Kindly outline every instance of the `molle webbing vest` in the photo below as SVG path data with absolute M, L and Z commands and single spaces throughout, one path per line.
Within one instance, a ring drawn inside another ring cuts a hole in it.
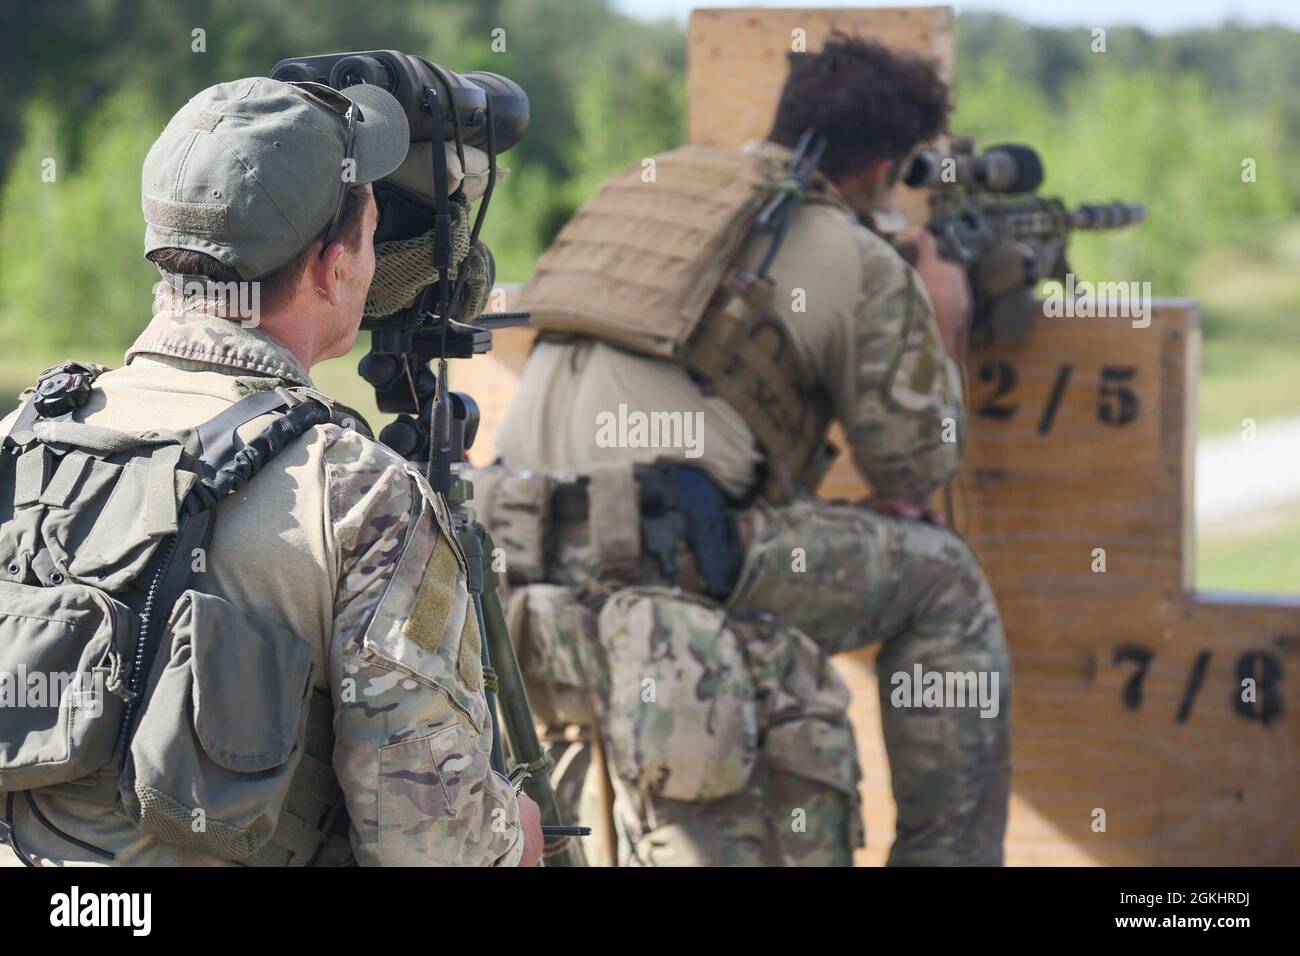
M 12 823 L 15 798 L 21 795 L 37 820 L 61 838 L 103 859 L 113 855 L 60 830 L 45 818 L 31 792 L 47 789 L 122 808 L 140 830 L 186 849 L 248 864 L 303 865 L 317 858 L 334 835 L 328 856 L 336 856 L 342 798 L 331 768 L 332 740 L 329 697 L 311 690 L 311 648 L 307 642 L 191 586 L 195 556 L 209 547 L 219 502 L 244 487 L 276 455 L 308 430 L 331 419 L 331 409 L 305 390 L 277 388 L 251 393 L 203 424 L 177 432 L 127 432 L 75 421 L 72 414 L 88 400 L 100 366 L 70 363 L 46 371 L 0 446 L 0 682 L 0 695 L 22 693 L 24 706 L 0 706 L 0 786 L 5 802 L 2 829 L 24 863 L 30 864 Z M 267 413 L 279 415 L 247 444 L 236 443 L 236 428 Z
M 653 158 L 650 164 L 613 176 L 573 217 L 539 261 L 523 295 L 521 307 L 529 310 L 540 335 L 585 335 L 642 354 L 672 361 L 686 368 L 700 385 L 724 397 L 742 416 L 764 452 L 766 471 L 762 491 L 770 501 L 786 501 L 801 487 L 815 488 L 835 453 L 825 440 L 830 404 L 822 386 L 808 374 L 785 325 L 771 306 L 772 282 L 736 269 L 735 261 L 751 235 L 757 215 L 776 191 L 797 189 L 802 201 L 841 204 L 819 175 L 807 191 L 783 176 L 783 164 L 774 157 L 690 144 Z

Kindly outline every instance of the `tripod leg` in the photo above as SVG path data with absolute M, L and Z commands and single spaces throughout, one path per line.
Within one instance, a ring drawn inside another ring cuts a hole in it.
M 542 826 L 561 826 L 573 822 L 563 816 L 549 777 L 551 762 L 542 750 L 513 645 L 507 629 L 495 573 L 485 566 L 482 600 L 485 642 L 496 672 L 499 690 L 498 704 L 514 758 L 531 772 L 523 790 L 539 805 Z M 586 862 L 582 847 L 574 837 L 559 837 L 547 840 L 544 859 L 547 866 L 585 866 Z M 490 554 L 491 543 L 489 538 L 483 544 Z
M 468 567 L 468 587 L 478 614 L 483 641 L 483 662 L 490 669 L 485 675 L 495 674 L 496 695 L 487 694 L 494 727 L 493 763 L 504 774 L 504 758 L 500 750 L 502 726 L 510 742 L 517 767 L 523 767 L 529 774 L 523 789 L 538 805 L 543 827 L 566 826 L 549 777 L 551 762 L 541 747 L 500 601 L 498 577 L 483 557 L 491 548 L 491 541 L 482 526 L 465 520 L 463 508 L 453 509 L 458 535 Z M 546 840 L 543 859 L 547 866 L 586 866 L 586 861 L 580 844 L 571 836 L 552 836 Z

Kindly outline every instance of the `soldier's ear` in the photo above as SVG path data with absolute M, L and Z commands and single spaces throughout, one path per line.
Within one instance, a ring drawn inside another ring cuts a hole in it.
M 309 268 L 311 275 L 304 278 L 311 278 L 313 286 L 333 305 L 337 305 L 341 299 L 340 287 L 341 283 L 340 262 L 347 250 L 343 242 L 332 242 L 324 249 L 323 256 L 312 256 Z

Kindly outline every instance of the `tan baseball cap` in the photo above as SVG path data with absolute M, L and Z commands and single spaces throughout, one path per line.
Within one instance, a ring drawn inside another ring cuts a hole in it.
M 346 187 L 376 181 L 400 166 L 409 147 L 409 125 L 402 107 L 392 95 L 378 86 L 360 84 L 338 91 L 319 84 L 291 84 L 261 76 L 215 85 L 199 93 L 175 114 L 146 157 L 142 174 L 142 208 L 146 222 L 145 255 L 162 248 L 180 248 L 209 254 L 248 280 L 265 276 L 300 252 L 331 223 Z M 345 163 L 348 134 L 346 111 L 354 105 L 352 163 Z

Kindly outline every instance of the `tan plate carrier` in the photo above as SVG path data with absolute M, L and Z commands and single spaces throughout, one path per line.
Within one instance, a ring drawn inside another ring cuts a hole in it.
M 541 336 L 588 336 L 634 352 L 673 361 L 687 369 L 695 380 L 733 405 L 749 426 L 765 455 L 764 496 L 776 503 L 790 499 L 801 485 L 813 489 L 829 466 L 835 451 L 825 440 L 830 408 L 825 390 L 807 373 L 784 322 L 771 307 L 772 282 L 735 267 L 762 207 L 777 190 L 799 188 L 784 176 L 784 166 L 769 155 L 689 144 L 654 157 L 607 180 L 598 193 L 578 210 L 539 262 L 521 298 Z M 820 177 L 811 190 L 801 191 L 803 201 L 841 203 Z

